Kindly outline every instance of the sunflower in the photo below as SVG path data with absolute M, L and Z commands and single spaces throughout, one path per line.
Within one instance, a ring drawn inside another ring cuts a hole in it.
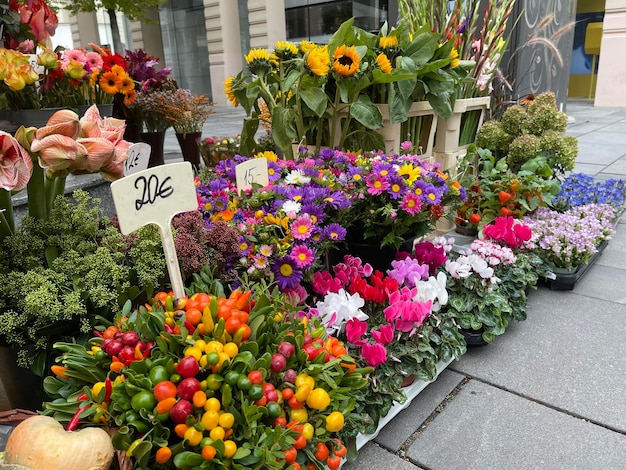
M 114 94 L 119 91 L 122 84 L 120 78 L 117 74 L 112 71 L 108 71 L 103 73 L 99 81 L 99 85 L 104 92 L 110 94 Z
M 249 69 L 252 74 L 263 75 L 268 72 L 272 69 L 272 65 L 269 53 L 267 49 L 254 48 L 250 50 L 248 54 L 244 56 Z
M 376 61 L 382 72 L 386 74 L 390 74 L 392 71 L 392 66 L 389 60 L 385 54 L 381 53 L 377 56 Z
M 359 70 L 360 63 L 361 59 L 358 54 L 354 46 L 341 45 L 334 51 L 333 69 L 340 75 L 348 77 L 356 74 Z
M 319 47 L 316 47 L 308 52 L 306 58 L 306 62 L 309 69 L 314 75 L 322 77 L 326 76 L 328 74 L 330 66 L 330 59 L 328 53 L 328 46 L 323 46 Z
M 310 51 L 316 48 L 316 44 L 311 42 L 307 40 L 302 40 L 299 44 L 299 48 L 302 54 L 305 54 Z
M 383 36 L 379 38 L 379 47 L 383 49 L 387 49 L 392 48 L 398 46 L 398 40 L 397 36 Z
M 228 99 L 234 107 L 238 107 L 239 106 L 239 102 L 237 98 L 235 96 L 232 89 L 234 78 L 232 76 L 227 78 L 224 82 L 224 91 Z
M 275 47 L 274 54 L 281 60 L 288 60 L 297 57 L 298 53 L 298 47 L 294 44 L 290 42 L 284 41 L 278 41 Z
M 449 58 L 452 59 L 450 63 L 451 67 L 456 67 L 460 64 L 459 54 L 458 50 L 456 48 L 452 48 L 451 52 L 450 53 Z

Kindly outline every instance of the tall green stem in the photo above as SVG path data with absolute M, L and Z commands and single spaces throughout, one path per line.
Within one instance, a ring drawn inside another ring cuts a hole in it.
M 53 179 L 49 179 L 45 176 L 46 198 L 46 203 L 47 213 L 50 214 L 52 210 L 55 200 L 58 195 L 64 195 L 65 187 L 66 177 L 57 177 Z
M 10 191 L 4 189 L 0 189 L 0 212 L 0 235 L 0 240 L 14 232 L 15 228 L 13 210 L 12 204 L 11 195 Z
M 42 220 L 46 220 L 48 215 L 47 210 L 45 183 L 45 170 L 35 161 L 33 165 L 33 172 L 27 186 L 28 202 L 28 212 L 30 216 Z
M 335 132 L 337 121 L 339 117 L 339 108 L 338 110 L 339 105 L 340 93 L 338 86 L 336 90 L 335 99 L 333 105 L 333 110 L 331 123 L 330 136 L 330 146 L 334 148 L 336 144 L 335 141 Z

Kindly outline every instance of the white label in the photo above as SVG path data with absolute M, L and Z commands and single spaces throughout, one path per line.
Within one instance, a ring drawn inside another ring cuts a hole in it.
M 149 160 L 151 152 L 151 148 L 149 144 L 145 143 L 134 143 L 129 148 L 127 153 L 128 157 L 124 164 L 124 177 L 144 170 L 148 168 Z
M 269 182 L 267 159 L 265 158 L 254 158 L 239 164 L 235 168 L 237 189 L 238 193 L 244 190 L 251 189 L 253 184 L 257 184 L 261 186 L 267 186 Z
M 198 205 L 194 182 L 193 169 L 190 162 L 180 162 L 147 169 L 120 179 L 111 184 L 111 190 L 118 217 L 121 232 L 126 235 L 148 224 L 154 224 L 158 226 L 161 237 L 172 288 L 176 297 L 183 297 L 185 293 L 170 225 L 172 217 L 179 213 L 197 209 Z

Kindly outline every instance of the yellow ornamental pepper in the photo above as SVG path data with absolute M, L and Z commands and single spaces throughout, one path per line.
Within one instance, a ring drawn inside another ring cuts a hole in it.
M 326 417 L 326 430 L 330 432 L 338 432 L 343 428 L 344 424 L 344 417 L 342 412 L 335 411 Z
M 199 445 L 202 440 L 203 436 L 203 433 L 199 431 L 193 426 L 191 426 L 185 431 L 184 435 L 184 439 L 188 440 L 188 441 L 191 446 L 195 446 Z
M 306 373 L 302 373 L 297 375 L 295 385 L 298 387 L 304 384 L 308 384 L 309 385 L 311 389 L 315 388 L 315 379 L 307 374 Z
M 312 389 L 311 386 L 306 383 L 305 383 L 300 386 L 297 389 L 294 395 L 297 401 L 301 402 L 305 402 L 310 394 Z

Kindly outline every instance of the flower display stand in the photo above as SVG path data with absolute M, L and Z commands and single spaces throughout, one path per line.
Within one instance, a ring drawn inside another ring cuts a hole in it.
M 402 411 L 410 406 L 412 402 L 431 382 L 424 381 L 418 379 L 404 389 L 407 399 L 403 404 L 395 403 L 386 415 L 380 419 L 378 426 L 375 432 L 371 434 L 359 434 L 356 438 L 356 445 L 358 451 L 360 449 L 366 444 L 377 437 L 381 430 L 395 417 Z M 437 375 L 433 382 L 440 375 L 442 371 L 446 369 L 453 359 L 446 362 L 440 361 L 436 364 Z
M 598 247 L 598 251 L 592 256 L 588 262 L 579 266 L 573 270 L 562 270 L 558 268 L 553 268 L 553 272 L 551 276 L 546 278 L 545 281 L 546 285 L 553 291 L 558 291 L 573 290 L 577 282 L 578 282 L 593 264 L 597 261 L 608 244 L 608 241 L 604 240 Z
M 435 160 L 442 163 L 442 169 L 456 168 L 457 159 L 465 155 L 467 148 L 475 139 L 476 134 L 483 122 L 486 111 L 489 107 L 491 98 L 488 96 L 476 98 L 458 99 L 454 103 L 453 114 L 446 120 L 437 115 L 437 130 L 433 149 Z
M 447 170 L 454 178 L 457 174 L 457 164 L 459 159 L 465 156 L 468 147 L 475 139 L 476 134 L 484 119 L 486 111 L 490 105 L 490 96 L 474 98 L 458 99 L 454 103 L 453 114 L 446 120 L 437 115 L 437 122 L 433 153 L 434 161 L 440 163 L 442 170 Z M 454 228 L 454 223 L 449 220 L 442 219 L 437 222 L 437 232 L 446 233 Z
M 390 119 L 389 108 L 388 104 L 377 104 L 383 119 L 383 128 L 374 131 L 382 135 L 385 142 L 385 151 L 388 153 L 398 153 L 400 150 L 400 144 L 405 141 L 411 141 L 418 150 L 416 152 L 428 158 L 432 158 L 436 130 L 438 121 L 435 112 L 430 104 L 426 101 L 419 101 L 413 103 L 407 113 L 407 121 L 400 123 L 391 123 Z M 335 145 L 337 145 L 339 137 L 341 134 L 341 121 L 347 115 L 348 111 L 340 111 L 338 120 L 335 126 Z

